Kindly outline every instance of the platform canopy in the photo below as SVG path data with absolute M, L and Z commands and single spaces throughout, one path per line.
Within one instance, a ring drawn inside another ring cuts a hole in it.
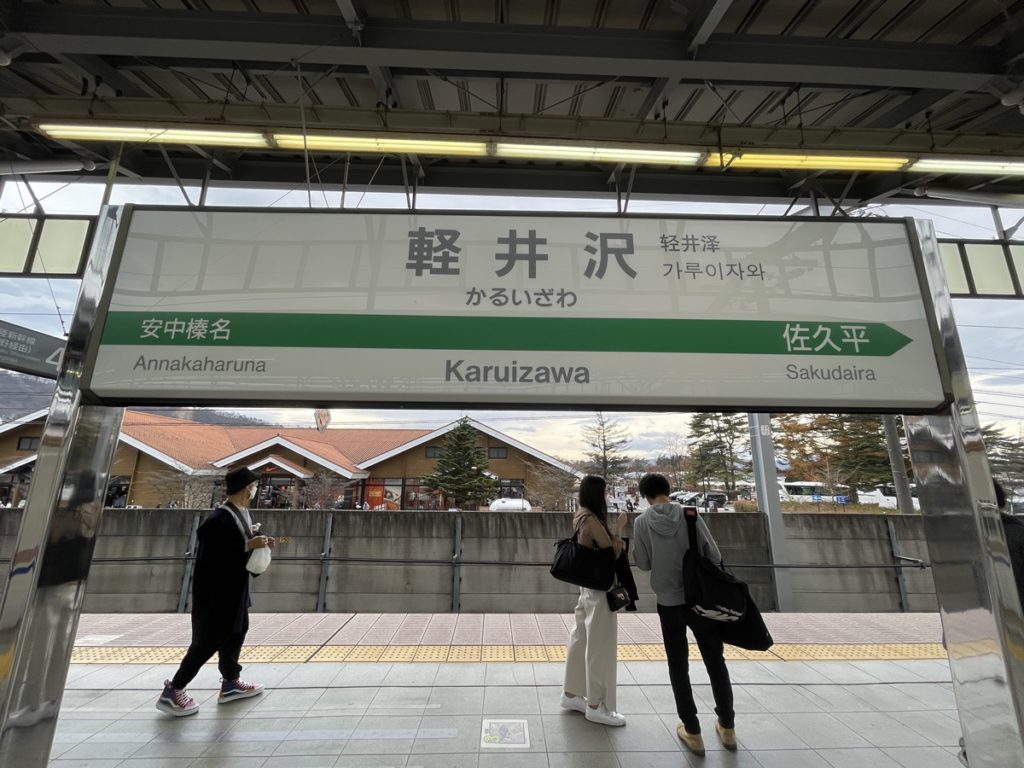
M 1021 113 L 1024 3 L 959 0 L 573 0 L 158 0 L 10 0 L 1 6 L 0 99 L 3 118 L 1 173 L 57 172 L 57 178 L 102 177 L 123 143 L 118 173 L 133 179 L 287 184 L 373 185 L 427 190 L 480 189 L 579 195 L 610 192 L 756 201 L 787 200 L 804 189 L 847 203 L 907 197 L 922 186 L 977 194 L 1024 193 L 1024 117 Z

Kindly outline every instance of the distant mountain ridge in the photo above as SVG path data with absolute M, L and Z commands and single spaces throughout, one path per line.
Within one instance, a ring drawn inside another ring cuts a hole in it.
M 52 399 L 55 386 L 53 381 L 38 377 L 4 370 L 0 370 L 0 424 L 42 409 L 48 408 Z M 217 409 L 163 408 L 135 407 L 134 410 L 207 424 L 250 425 L 265 425 L 267 422 L 254 417 Z

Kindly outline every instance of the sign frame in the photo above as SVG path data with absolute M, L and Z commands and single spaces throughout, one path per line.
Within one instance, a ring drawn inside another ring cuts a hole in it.
M 190 396 L 186 403 L 196 406 L 221 406 L 227 404 L 240 404 L 250 407 L 280 407 L 283 403 L 300 408 L 423 408 L 450 410 L 474 407 L 486 409 L 523 410 L 586 411 L 614 409 L 642 412 L 753 412 L 911 414 L 942 413 L 953 400 L 951 378 L 941 350 L 942 344 L 932 300 L 936 290 L 945 290 L 945 285 L 934 287 L 929 283 L 915 219 L 909 218 L 873 218 L 867 223 L 897 225 L 905 230 L 915 270 L 917 285 L 927 324 L 932 358 L 935 363 L 943 399 L 933 407 L 922 407 L 839 404 L 832 408 L 816 404 L 802 407 L 789 404 L 777 407 L 718 404 L 711 405 L 642 403 L 628 404 L 582 399 L 577 402 L 524 402 L 474 398 L 463 401 L 441 401 L 420 397 L 398 400 L 307 397 L 255 397 L 226 389 L 224 396 Z M 249 207 L 208 207 L 189 209 L 173 206 L 125 205 L 121 210 L 122 216 L 110 258 L 110 269 L 99 301 L 97 322 L 90 337 L 84 363 L 82 391 L 86 403 L 156 406 L 178 404 L 187 400 L 141 394 L 104 397 L 92 391 L 91 384 L 114 290 L 135 212 L 216 213 L 258 213 L 260 209 Z M 626 218 L 632 220 L 733 222 L 854 223 L 858 220 L 819 216 L 743 216 L 634 214 L 624 217 L 602 212 L 486 211 L 381 209 L 349 210 L 293 208 L 274 208 L 272 213 L 337 216 L 395 215 L 446 216 L 491 218 L 594 219 Z

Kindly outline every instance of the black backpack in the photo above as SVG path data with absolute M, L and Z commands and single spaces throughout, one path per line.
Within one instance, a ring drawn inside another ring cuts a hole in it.
M 745 584 L 724 569 L 724 563 L 715 564 L 700 553 L 696 525 L 698 514 L 696 507 L 685 507 L 684 512 L 686 517 L 689 540 L 689 547 L 683 558 L 684 588 L 688 604 L 693 611 L 704 619 L 717 622 L 737 622 L 744 618 L 747 608 L 747 588 Z

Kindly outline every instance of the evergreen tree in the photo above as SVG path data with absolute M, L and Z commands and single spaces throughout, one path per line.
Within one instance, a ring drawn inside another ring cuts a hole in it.
M 691 439 L 696 442 L 695 465 L 691 471 L 689 480 L 698 479 L 701 485 L 705 479 L 721 482 L 727 491 L 735 490 L 737 480 L 743 469 L 739 456 L 749 452 L 749 439 L 746 416 L 742 414 L 724 413 L 694 413 L 690 420 L 689 431 Z
M 630 465 L 630 457 L 623 452 L 632 441 L 626 429 L 610 419 L 602 412 L 595 412 L 594 423 L 583 428 L 582 433 L 589 450 L 585 452 L 587 459 L 584 471 L 603 477 L 609 485 L 616 485 Z
M 825 482 L 831 486 L 845 485 L 849 487 L 850 502 L 858 502 L 857 488 L 870 488 L 878 484 L 892 483 L 892 472 L 881 418 L 877 416 L 854 414 L 836 414 L 823 417 L 820 426 L 828 441 L 828 448 L 824 457 L 826 473 Z
M 1024 440 L 1004 435 L 1004 430 L 993 423 L 982 428 L 982 435 L 992 475 L 1002 484 L 1008 496 L 1021 495 L 1024 491 Z
M 827 474 L 824 465 L 827 449 L 823 428 L 822 417 L 797 414 L 777 414 L 772 417 L 773 438 L 777 454 L 788 461 L 790 468 L 786 474 L 789 479 L 805 481 L 823 480 Z
M 428 487 L 439 491 L 455 505 L 460 506 L 466 503 L 478 505 L 493 496 L 496 490 L 496 482 L 485 474 L 488 468 L 487 453 L 480 444 L 478 431 L 464 418 L 444 437 L 441 456 L 438 460 L 434 472 L 422 478 L 422 483 Z

